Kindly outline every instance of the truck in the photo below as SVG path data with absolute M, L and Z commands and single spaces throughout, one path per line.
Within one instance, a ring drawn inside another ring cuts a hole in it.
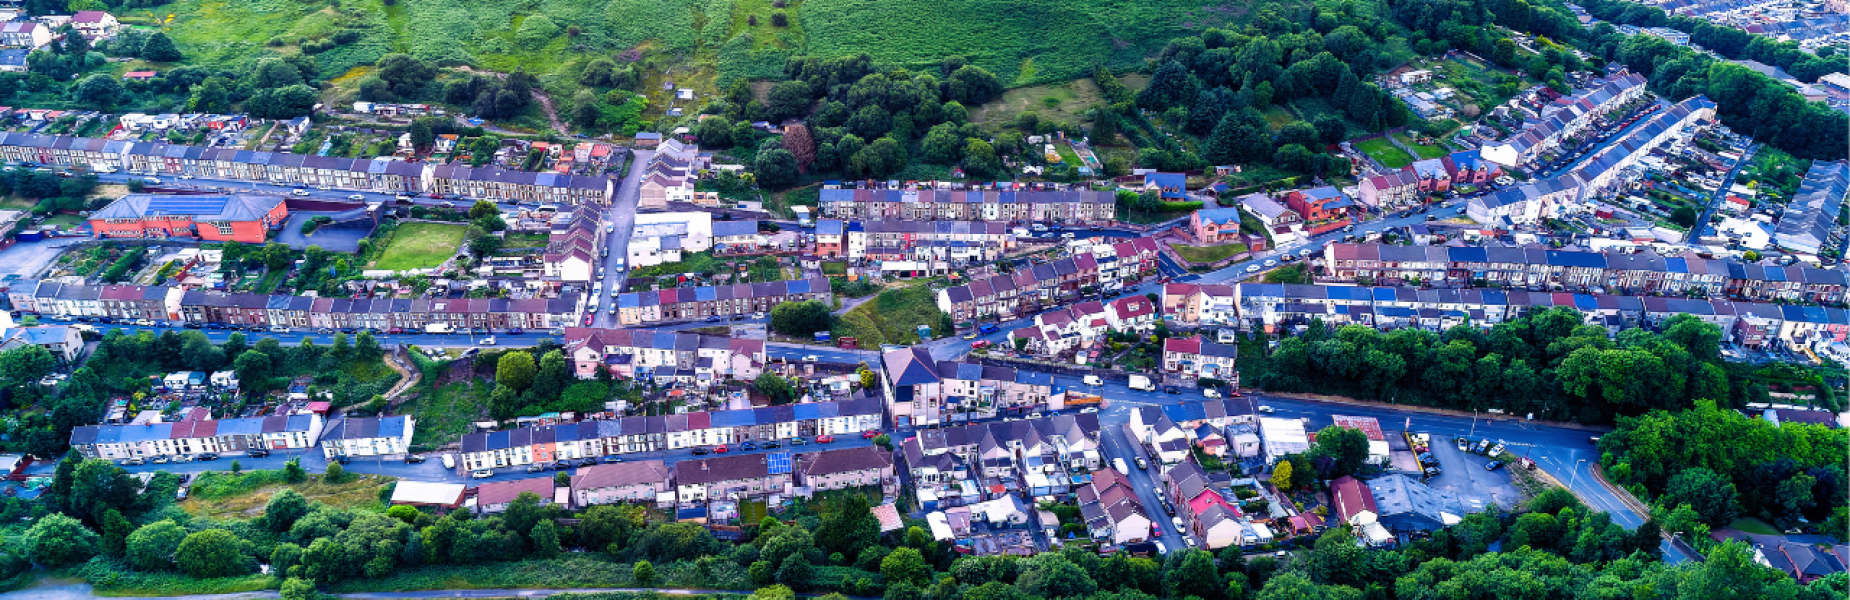
M 425 333 L 432 334 L 446 335 L 453 332 L 453 327 L 447 323 L 432 323 L 425 326 Z
M 118 167 L 102 162 L 91 162 L 92 172 L 98 173 L 111 174 L 118 172 Z
M 1147 391 L 1153 391 L 1156 389 L 1154 384 L 1147 376 L 1139 375 L 1129 375 L 1129 388 Z

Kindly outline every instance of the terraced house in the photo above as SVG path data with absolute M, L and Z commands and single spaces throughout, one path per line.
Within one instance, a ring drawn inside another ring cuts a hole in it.
M 1522 246 L 1428 247 L 1338 243 L 1327 246 L 1324 256 L 1331 281 L 1358 282 L 1393 285 L 1415 281 L 1434 286 L 1464 287 L 1474 285 L 1535 290 L 1604 291 L 1624 295 L 1664 294 L 1722 296 L 1754 301 L 1780 301 L 1834 304 L 1844 300 L 1846 277 L 1844 269 L 1801 266 L 1775 266 L 1702 258 L 1692 253 L 1665 256 L 1649 252 L 1632 253 L 1561 250 Z
M 624 329 L 567 328 L 564 337 L 564 349 L 573 362 L 575 374 L 582 379 L 593 379 L 601 368 L 620 378 L 652 380 L 664 383 L 672 381 L 705 386 L 721 379 L 749 380 L 758 377 L 766 360 L 764 340 L 701 334 Z
M 959 322 L 983 319 L 1010 319 L 1077 299 L 1084 289 L 1113 289 L 1152 278 L 1157 272 L 1159 246 L 1152 238 L 1139 238 L 1123 242 L 1076 247 L 1073 256 L 964 285 L 938 291 L 937 305 Z
M 566 424 L 529 426 L 498 432 L 487 432 L 464 435 L 458 457 L 466 469 L 504 468 L 572 459 L 738 443 L 746 441 L 782 440 L 820 435 L 853 435 L 880 429 L 883 419 L 881 400 L 870 395 L 837 402 L 813 402 L 739 410 L 705 411 L 674 415 L 592 420 Z
M 607 205 L 615 190 L 614 180 L 600 175 L 576 175 L 511 171 L 492 167 L 472 168 L 465 164 L 410 163 L 389 158 L 356 159 L 167 144 L 163 142 L 130 142 L 68 136 L 0 133 L 0 156 L 12 163 L 29 162 L 51 166 L 114 167 L 134 173 L 157 176 L 190 176 L 308 186 L 328 186 L 336 189 L 391 194 L 438 194 L 471 198 L 547 203 Z
M 618 325 L 635 326 L 663 322 L 697 320 L 712 316 L 747 315 L 757 312 L 768 312 L 778 303 L 817 300 L 828 304 L 832 298 L 828 278 L 818 277 L 813 279 L 760 283 L 678 288 L 620 294 L 616 297 Z
M 73 428 L 69 444 L 86 457 L 113 460 L 213 453 L 237 453 L 252 449 L 292 449 L 303 450 L 313 447 L 321 435 L 323 424 L 322 416 L 314 413 L 231 419 L 212 419 L 209 410 L 196 408 L 182 413 L 179 421 L 163 422 L 158 416 L 124 425 L 90 425 Z
M 1559 149 L 1564 142 L 1585 131 L 1596 123 L 1600 117 L 1644 94 L 1646 81 L 1643 76 L 1625 71 L 1621 71 L 1572 96 L 1559 98 L 1543 108 L 1540 119 L 1527 122 L 1524 130 L 1505 140 L 1485 144 L 1480 148 L 1482 157 L 1505 167 L 1512 167 L 1527 164 Z
M 1022 414 L 1044 410 L 1058 410 L 1064 407 L 1063 396 L 1054 396 L 1051 377 L 1048 373 L 949 361 L 935 361 L 924 348 L 914 347 L 887 352 L 882 359 L 885 371 L 887 410 L 895 427 L 903 428 L 987 418 L 1003 414 Z
M 1039 222 L 1073 224 L 1103 224 L 1115 221 L 1116 201 L 1113 192 L 1085 191 L 1023 191 L 868 189 L 836 189 L 821 189 L 820 207 L 826 215 L 842 219 L 920 221 L 980 221 Z

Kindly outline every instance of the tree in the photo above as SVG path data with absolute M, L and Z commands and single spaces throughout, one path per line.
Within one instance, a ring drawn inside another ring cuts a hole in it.
M 116 509 L 109 509 L 104 513 L 101 523 L 101 538 L 104 552 L 114 556 L 125 556 L 126 539 L 134 532 L 135 526 Z
M 224 577 L 246 573 L 250 569 L 249 558 L 242 553 L 243 540 L 229 531 L 221 529 L 209 529 L 188 535 L 176 549 L 175 562 L 182 571 L 194 577 L 203 578 Z
M 1000 96 L 1004 88 L 998 79 L 989 71 L 973 65 L 965 65 L 950 74 L 942 85 L 942 94 L 946 99 L 958 102 L 965 106 L 978 105 Z
M 408 128 L 408 133 L 413 147 L 421 149 L 430 147 L 435 142 L 435 134 L 430 125 L 420 118 L 419 120 L 414 120 Z
M 179 62 L 184 58 L 173 42 L 164 32 L 156 31 L 147 37 L 141 47 L 139 54 L 140 58 L 152 62 Z
M 1351 585 L 1361 581 L 1367 556 L 1348 527 L 1331 527 L 1318 538 L 1306 564 L 1306 571 L 1314 582 L 1325 584 Z
M 122 510 L 130 506 L 141 486 L 124 470 L 107 459 L 90 459 L 74 465 L 70 495 L 66 500 L 66 505 L 71 513 L 97 521 L 110 509 Z
M 635 563 L 632 569 L 632 584 L 638 587 L 653 587 L 657 582 L 657 575 L 655 570 L 649 561 L 643 560 Z
M 282 600 L 317 600 L 320 596 L 312 581 L 292 577 L 284 581 L 279 591 L 280 596 Z
M 771 88 L 767 96 L 766 108 L 768 121 L 779 122 L 785 119 L 801 117 L 807 113 L 814 96 L 808 83 L 798 80 L 782 81 Z
M 140 569 L 153 571 L 174 568 L 174 556 L 187 533 L 170 519 L 155 522 L 137 529 L 127 537 L 125 548 L 127 557 L 130 563 Z
M 107 110 L 112 108 L 124 98 L 125 91 L 121 84 L 114 76 L 100 73 L 88 76 L 77 83 L 74 90 L 74 98 L 77 102 L 100 109 Z
M 57 359 L 45 347 L 34 345 L 24 345 L 0 353 L 0 373 L 14 386 L 23 386 L 41 379 L 57 367 Z
M 292 458 L 286 462 L 282 470 L 284 481 L 288 483 L 300 483 L 306 480 L 307 475 L 304 468 L 301 466 L 298 458 Z
M 532 527 L 530 537 L 534 548 L 529 557 L 540 559 L 549 559 L 558 557 L 562 550 L 560 535 L 557 526 L 549 521 L 540 521 Z M 557 476 L 564 476 L 567 474 L 562 472 Z
M 511 351 L 502 356 L 497 363 L 496 374 L 496 384 L 517 391 L 524 390 L 533 383 L 537 370 L 531 353 L 524 351 Z
M 1735 519 L 1739 499 L 1735 486 L 1728 478 L 1705 467 L 1691 467 L 1670 478 L 1661 501 L 1666 506 L 1688 505 L 1699 514 L 1704 522 L 1712 526 L 1726 526 Z
M 1699 217 L 1692 206 L 1682 205 L 1673 210 L 1670 216 L 1671 221 L 1686 228 L 1693 227 Z
M 872 441 L 873 444 L 882 448 L 890 451 L 893 446 L 891 438 L 888 434 L 882 433 L 875 436 Z
M 906 583 L 914 585 L 929 584 L 933 568 L 925 563 L 923 555 L 917 550 L 909 547 L 903 547 L 894 550 L 881 561 L 880 571 L 888 583 Z
M 51 567 L 58 567 L 84 562 L 98 553 L 100 538 L 77 520 L 66 515 L 54 513 L 41 518 L 25 533 L 26 547 L 31 558 L 38 563 Z
M 1271 483 L 1277 488 L 1282 491 L 1292 489 L 1293 478 L 1294 476 L 1292 464 L 1288 461 L 1279 461 L 1276 465 L 1270 479 Z
M 480 228 L 471 227 L 468 242 L 469 254 L 479 261 L 500 251 L 504 243 L 502 238 Z
M 796 400 L 798 392 L 782 375 L 769 371 L 764 371 L 752 382 L 752 389 L 768 398 L 772 404 L 778 405 L 788 404 Z
M 802 124 L 793 123 L 784 127 L 784 134 L 782 144 L 783 148 L 791 153 L 796 161 L 797 170 L 799 174 L 807 173 L 817 158 L 817 147 L 809 131 L 808 127 Z
M 234 369 L 242 385 L 249 388 L 260 390 L 269 389 L 269 381 L 272 375 L 272 362 L 271 357 L 254 350 L 241 353 L 234 362 Z
M 1326 457 L 1334 460 L 1334 466 L 1327 480 L 1358 473 L 1367 460 L 1369 453 L 1369 442 L 1365 434 L 1360 430 L 1332 425 L 1318 432 L 1315 444 L 1310 451 L 1311 458 Z
M 1163 572 L 1163 584 L 1169 598 L 1179 598 L 1191 596 L 1203 598 L 1215 598 L 1224 588 L 1211 554 L 1205 551 L 1192 549 L 1181 551 L 1179 558 L 1172 556 L 1169 561 L 1170 567 Z
M 831 511 L 823 515 L 821 522 L 815 532 L 816 541 L 823 549 L 849 556 L 855 556 L 877 540 L 880 534 L 879 522 L 872 513 L 865 497 L 860 495 L 849 495 L 839 502 L 833 504 Z
M 761 184 L 769 188 L 780 188 L 788 186 L 797 180 L 799 173 L 798 163 L 794 154 L 780 147 L 767 151 L 758 153 L 754 161 L 754 172 Z
M 308 500 L 293 489 L 285 489 L 271 497 L 265 507 L 264 516 L 266 523 L 272 531 L 287 531 L 298 520 L 309 512 Z
M 828 305 L 816 300 L 793 303 L 789 302 L 778 304 L 771 312 L 770 328 L 777 333 L 793 336 L 806 337 L 818 332 L 827 331 L 831 328 L 833 318 Z

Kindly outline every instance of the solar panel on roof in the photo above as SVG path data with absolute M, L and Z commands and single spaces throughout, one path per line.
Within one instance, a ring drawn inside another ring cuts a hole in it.
M 767 473 L 772 475 L 781 474 L 789 474 L 792 470 L 791 457 L 791 453 L 787 452 L 767 453 Z
M 180 214 L 217 214 L 222 212 L 229 198 L 222 196 L 166 196 L 151 198 L 148 202 L 147 213 Z

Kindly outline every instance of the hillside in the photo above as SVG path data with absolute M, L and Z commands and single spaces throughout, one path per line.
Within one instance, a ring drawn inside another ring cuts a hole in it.
M 1174 37 L 1243 17 L 1247 5 L 1226 5 L 1208 0 L 1025 0 L 954 0 L 928 3 L 876 2 L 869 0 L 798 0 L 776 9 L 771 0 L 522 0 L 398 0 L 389 6 L 378 0 L 340 0 L 330 3 L 281 0 L 181 0 L 162 8 L 162 14 L 128 13 L 123 18 L 141 25 L 173 13 L 168 31 L 192 63 L 231 67 L 270 53 L 312 52 L 324 77 L 336 78 L 389 52 L 404 52 L 431 62 L 507 71 L 519 66 L 541 75 L 573 70 L 580 60 L 641 49 L 632 56 L 667 56 L 673 64 L 689 58 L 721 79 L 780 76 L 784 59 L 791 55 L 838 56 L 869 53 L 879 62 L 911 68 L 935 65 L 947 56 L 964 56 L 1012 86 L 1082 77 L 1094 64 L 1130 67 Z M 788 17 L 785 26 L 772 25 L 774 12 Z

